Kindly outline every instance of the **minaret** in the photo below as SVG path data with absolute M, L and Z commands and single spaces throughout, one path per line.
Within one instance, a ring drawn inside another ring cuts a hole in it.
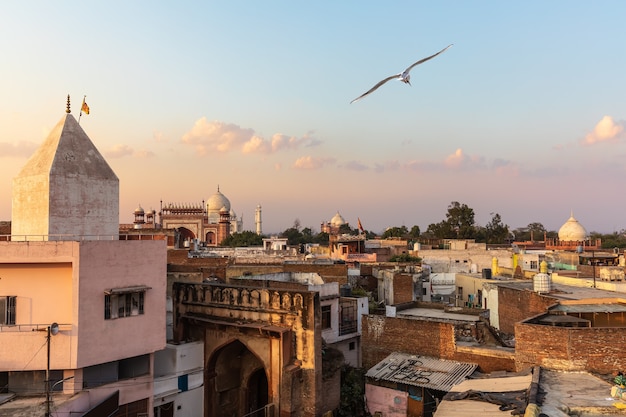
M 13 180 L 12 211 L 12 240 L 29 240 L 29 236 L 36 235 L 38 239 L 51 240 L 74 239 L 77 235 L 84 239 L 97 239 L 103 236 L 119 236 L 119 179 L 71 113 L 68 95 L 66 113 L 57 124 L 46 139 Z
M 255 213 L 255 217 L 256 231 L 257 235 L 262 235 L 262 223 L 261 210 L 261 206 L 259 203 L 256 208 Z

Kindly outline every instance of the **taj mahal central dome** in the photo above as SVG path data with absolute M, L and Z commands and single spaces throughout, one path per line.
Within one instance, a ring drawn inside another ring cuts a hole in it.
M 209 197 L 206 203 L 206 208 L 210 223 L 215 223 L 219 222 L 220 216 L 220 210 L 225 209 L 229 212 L 231 211 L 231 207 L 229 199 L 221 193 L 218 186 L 216 193 Z
M 574 217 L 572 212 L 570 217 L 562 227 L 558 230 L 558 236 L 560 241 L 582 241 L 586 240 L 588 235 L 586 230 Z

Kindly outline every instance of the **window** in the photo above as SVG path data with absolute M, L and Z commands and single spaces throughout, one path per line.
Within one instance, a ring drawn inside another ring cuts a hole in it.
M 330 305 L 321 306 L 322 330 L 331 328 L 331 307 Z
M 105 292 L 104 309 L 104 316 L 105 320 L 114 319 L 125 317 L 140 315 L 144 315 L 144 310 L 145 290 L 151 287 L 130 287 L 132 288 L 120 289 L 115 289 Z
M 2 296 L 0 299 L 0 325 L 16 325 L 16 296 Z
M 530 263 L 530 269 L 535 270 L 539 269 L 538 268 L 538 261 L 534 260 L 531 260 Z
M 355 342 L 350 342 L 349 345 L 349 350 L 355 350 Z

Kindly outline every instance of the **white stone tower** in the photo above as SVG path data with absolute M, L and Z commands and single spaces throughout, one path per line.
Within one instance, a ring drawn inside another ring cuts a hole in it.
M 69 95 L 66 113 L 51 132 L 47 138 L 13 180 L 12 213 L 12 240 L 31 240 L 35 239 L 52 240 L 86 239 L 119 238 L 119 179 L 75 119 L 70 113 Z
M 255 212 L 255 219 L 256 231 L 257 235 L 262 235 L 262 224 L 261 209 L 261 205 L 257 205 Z

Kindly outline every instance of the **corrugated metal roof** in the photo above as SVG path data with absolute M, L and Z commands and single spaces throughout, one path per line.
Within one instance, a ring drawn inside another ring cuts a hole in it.
M 447 360 L 438 359 L 430 357 L 394 352 L 366 372 L 367 377 L 377 380 L 381 380 L 433 389 L 448 392 L 455 385 L 461 382 L 477 368 L 477 364 L 465 363 Z

